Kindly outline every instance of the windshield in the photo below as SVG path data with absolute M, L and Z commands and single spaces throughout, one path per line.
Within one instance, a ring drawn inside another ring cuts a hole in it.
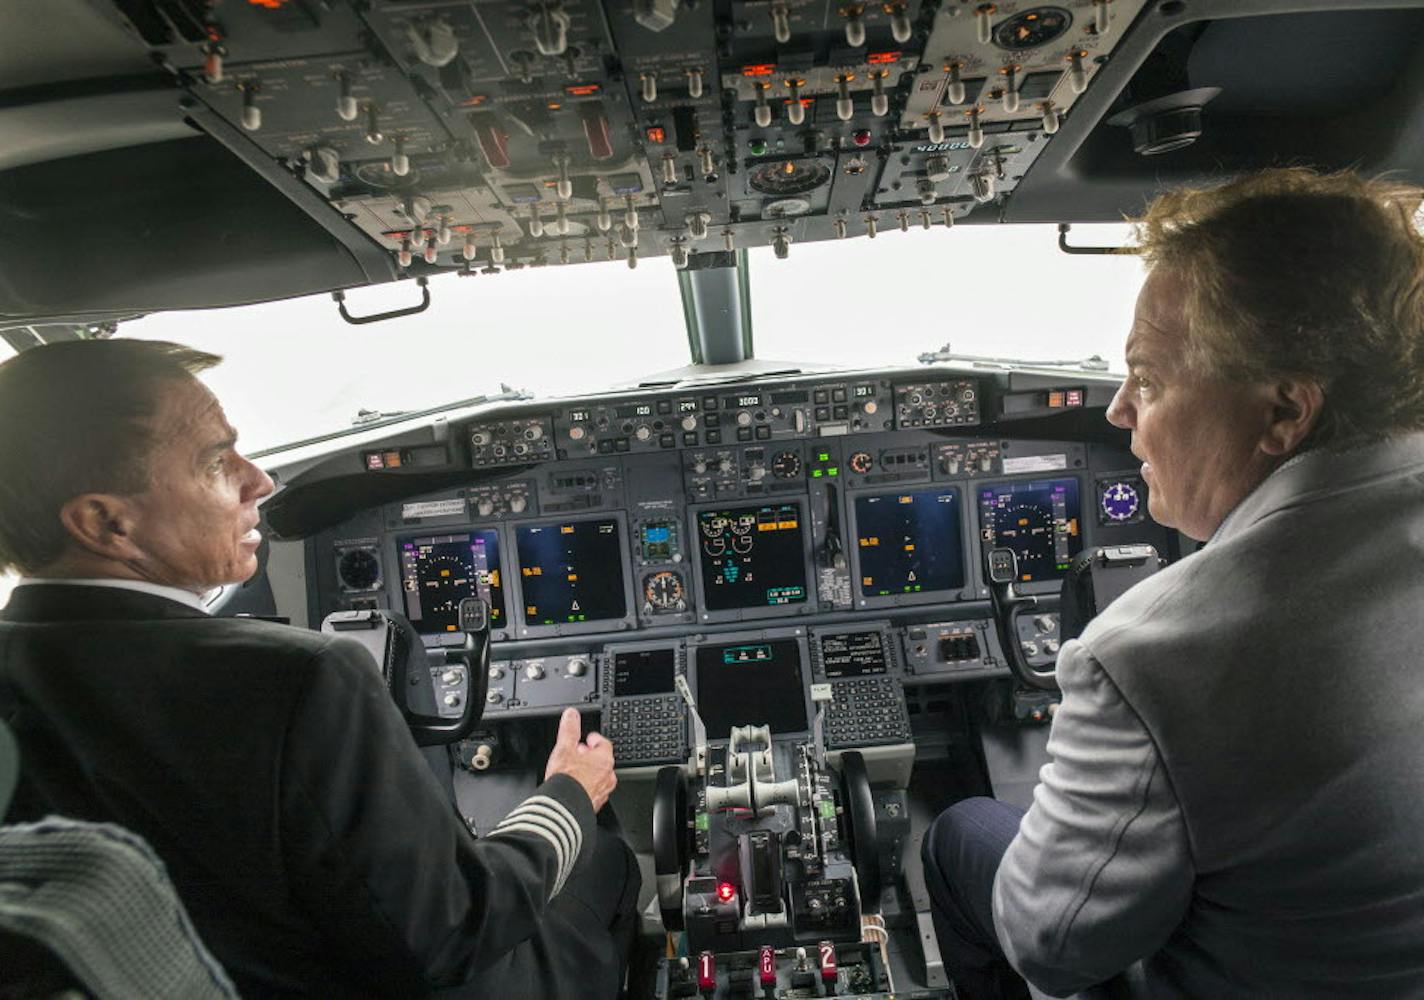
M 161 314 L 122 324 L 120 336 L 177 341 L 222 355 L 224 363 L 204 376 L 243 435 L 241 445 L 248 453 L 352 427 L 361 410 L 384 414 L 420 410 L 499 391 L 502 383 L 543 397 L 593 392 L 689 363 L 688 343 L 675 272 L 661 257 L 630 271 L 622 261 L 431 280 L 432 307 L 424 314 L 362 326 L 345 324 L 328 294 L 233 309 Z M 856 367 L 914 366 L 917 356 L 949 344 L 956 353 L 1040 360 L 1082 359 L 1097 353 L 1118 371 L 1141 270 L 1136 258 L 1063 255 L 1053 226 L 963 226 L 951 231 L 885 231 L 877 238 L 794 246 L 788 260 L 777 260 L 768 248 L 749 254 L 754 347 L 759 359 Z M 349 292 L 346 306 L 357 316 L 412 305 L 420 295 L 412 281 Z M 1073 242 L 1119 245 L 1127 240 L 1126 225 L 1075 228 Z

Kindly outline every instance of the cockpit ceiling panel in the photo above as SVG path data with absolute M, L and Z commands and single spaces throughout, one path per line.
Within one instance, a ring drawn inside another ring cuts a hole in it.
M 1111 221 L 1138 210 L 1161 186 L 1287 162 L 1421 175 L 1424 137 L 1424 16 L 1413 3 L 1276 0 L 1194 0 L 1189 4 L 1123 0 L 908 0 L 866 4 L 829 0 L 745 0 L 687 5 L 676 0 L 371 0 L 367 3 L 212 4 L 199 0 L 58 0 L 42 18 L 22 18 L 7 4 L 0 23 L 0 131 L 14 137 L 0 154 L 0 192 L 12 220 L 32 220 L 35 204 L 56 204 L 39 237 L 1 246 L 8 317 L 32 319 L 121 308 L 142 311 L 247 301 L 430 273 L 669 256 L 681 268 L 693 255 L 771 245 L 783 257 L 801 242 L 855 238 L 889 228 L 1012 221 Z M 174 188 L 143 210 L 175 221 L 174 242 L 124 239 L 123 263 L 88 269 L 86 288 L 47 286 L 83 258 L 58 222 L 71 216 L 116 235 L 162 228 L 118 193 L 146 168 L 172 178 Z M 211 171 L 222 185 L 183 176 L 217 147 L 231 154 Z M 1180 137 L 1139 109 L 1164 100 L 1173 105 Z M 220 254 L 196 245 L 213 232 L 232 238 Z M 192 128 L 211 137 L 190 147 L 174 140 Z

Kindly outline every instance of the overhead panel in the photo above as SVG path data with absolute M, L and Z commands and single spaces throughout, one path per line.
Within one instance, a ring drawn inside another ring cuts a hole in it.
M 1141 0 L 1063 0 L 1056 4 L 905 0 L 867 4 L 834 0 L 733 0 L 726 4 L 647 0 L 446 0 L 323 6 L 278 0 L 262 4 L 176 5 L 186 18 L 162 31 L 143 0 L 125 0 L 113 9 L 167 62 L 191 95 L 237 129 L 223 141 L 247 141 L 306 184 L 407 274 L 442 269 L 494 272 L 505 268 L 669 255 L 679 268 L 695 253 L 769 245 L 782 257 L 800 242 L 941 225 L 1000 206 L 1047 143 L 1143 5 Z

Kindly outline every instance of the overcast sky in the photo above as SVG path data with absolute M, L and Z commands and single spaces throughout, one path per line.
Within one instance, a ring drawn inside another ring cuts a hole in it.
M 207 377 L 250 451 L 345 427 L 359 409 L 412 410 L 498 390 L 501 382 L 545 396 L 594 391 L 688 363 L 687 343 L 674 269 L 666 257 L 656 257 L 630 271 L 622 261 L 534 269 L 470 278 L 448 275 L 430 281 L 433 306 L 418 316 L 360 327 L 343 323 L 328 295 L 241 308 L 151 316 L 122 326 L 119 335 L 176 340 L 224 355 L 227 361 Z M 950 342 L 956 352 L 1034 358 L 1079 358 L 1099 353 L 1118 369 L 1142 269 L 1134 257 L 1064 256 L 1053 226 L 936 228 L 882 232 L 879 237 L 793 246 L 789 260 L 777 261 L 768 249 L 750 254 L 755 347 L 758 358 L 856 366 L 914 365 L 916 356 Z M 414 304 L 419 290 L 409 281 L 349 293 L 347 307 L 359 315 Z M 1074 242 L 1125 242 L 1125 225 L 1075 228 Z

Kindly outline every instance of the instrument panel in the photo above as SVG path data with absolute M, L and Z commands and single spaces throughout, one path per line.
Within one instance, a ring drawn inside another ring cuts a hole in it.
M 604 725 L 626 734 L 633 757 L 655 763 L 683 751 L 685 711 L 670 680 L 675 673 L 702 673 L 751 692 L 756 685 L 729 680 L 736 662 L 714 663 L 705 651 L 729 636 L 760 629 L 741 652 L 785 664 L 789 640 L 839 703 L 834 739 L 906 738 L 903 688 L 1009 673 L 994 624 L 984 557 L 991 548 L 1010 547 L 1018 555 L 1020 591 L 1055 597 L 1075 556 L 1094 545 L 1149 541 L 1170 552 L 1166 531 L 1146 517 L 1146 489 L 1130 453 L 1092 438 L 1017 436 L 1003 418 L 1005 398 L 1016 396 L 1013 410 L 1051 417 L 1111 397 L 1110 385 L 1009 392 L 989 378 L 918 372 L 913 379 L 884 375 L 805 379 L 507 407 L 450 430 L 450 441 L 468 448 L 470 483 L 380 504 L 309 540 L 313 607 L 327 611 L 386 606 L 404 612 L 432 647 L 454 639 L 459 599 L 476 595 L 490 604 L 495 648 L 486 719 L 548 714 L 569 703 L 602 712 Z M 1057 652 L 1057 624 L 1051 609 L 1020 625 L 1022 650 L 1039 662 Z M 884 731 L 863 732 L 853 720 L 867 712 Z M 824 649 L 817 637 L 830 628 L 838 638 Z

